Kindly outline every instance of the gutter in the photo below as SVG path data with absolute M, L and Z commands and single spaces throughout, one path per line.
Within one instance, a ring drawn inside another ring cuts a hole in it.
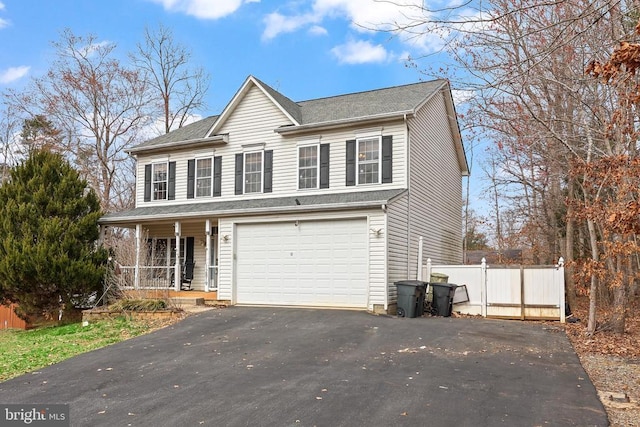
M 310 131 L 348 127 L 358 123 L 389 121 L 398 119 L 402 119 L 408 115 L 413 115 L 415 111 L 411 110 L 389 113 L 345 119 L 332 121 L 322 122 L 296 126 L 285 126 L 274 129 L 274 132 L 284 135 L 300 133 Z
M 188 140 L 167 142 L 148 146 L 144 146 L 131 149 L 124 151 L 131 155 L 142 152 L 160 151 L 169 148 L 184 148 L 195 145 L 199 145 L 209 143 L 229 143 L 229 134 L 219 134 L 221 135 L 216 135 L 206 138 L 200 138 Z
M 217 217 L 246 216 L 251 216 L 261 214 L 304 213 L 304 212 L 351 210 L 367 208 L 377 208 L 388 203 L 388 199 L 380 200 L 334 204 L 301 205 L 272 207 L 263 207 L 251 209 L 237 209 L 215 210 L 202 211 L 197 213 L 186 213 L 176 212 L 163 214 L 147 215 L 140 215 L 128 217 L 114 217 L 106 219 L 102 218 L 97 222 L 101 225 L 113 225 L 160 220 L 175 220 L 177 216 L 181 219 L 195 219 Z

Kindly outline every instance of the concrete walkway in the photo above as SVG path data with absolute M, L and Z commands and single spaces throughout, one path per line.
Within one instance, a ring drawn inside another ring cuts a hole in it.
M 70 403 L 72 426 L 453 426 L 608 426 L 605 410 L 562 329 L 551 323 L 529 323 L 461 318 L 394 318 L 353 311 L 236 307 L 197 313 L 173 326 L 89 353 L 0 384 L 0 403 Z

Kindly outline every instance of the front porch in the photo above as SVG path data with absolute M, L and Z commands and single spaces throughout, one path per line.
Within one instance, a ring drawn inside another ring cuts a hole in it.
M 202 298 L 206 301 L 217 301 L 218 279 L 218 229 L 216 220 L 209 219 L 197 220 L 158 222 L 150 224 L 136 224 L 120 225 L 127 230 L 135 229 L 135 234 L 125 231 L 112 245 L 115 253 L 114 268 L 111 282 L 124 292 L 147 298 L 153 297 L 174 298 Z

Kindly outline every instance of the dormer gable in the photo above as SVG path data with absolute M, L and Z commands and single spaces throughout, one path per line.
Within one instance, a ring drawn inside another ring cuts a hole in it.
M 252 88 L 258 88 L 273 104 L 273 105 L 283 113 L 291 123 L 292 126 L 300 126 L 302 114 L 299 105 L 255 77 L 250 75 L 245 81 L 207 133 L 207 137 L 211 137 L 216 135 Z

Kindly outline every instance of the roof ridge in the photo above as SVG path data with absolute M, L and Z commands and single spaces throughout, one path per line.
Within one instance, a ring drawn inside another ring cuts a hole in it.
M 440 82 L 446 82 L 448 79 L 440 78 L 436 79 L 405 84 L 401 84 L 397 85 L 378 88 L 354 92 L 345 93 L 337 95 L 326 96 L 317 98 L 305 99 L 307 100 L 294 101 L 298 104 L 321 100 L 344 97 L 349 96 L 362 94 L 394 89 L 430 83 Z

